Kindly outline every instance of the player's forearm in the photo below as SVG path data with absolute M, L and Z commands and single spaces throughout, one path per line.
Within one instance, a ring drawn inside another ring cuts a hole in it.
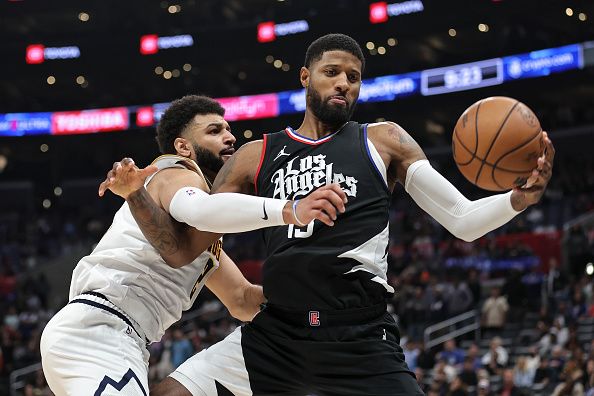
M 266 227 L 286 225 L 291 213 L 290 207 L 285 200 L 257 197 L 233 193 L 223 193 L 212 195 L 193 187 L 184 187 L 175 194 L 169 207 L 169 213 L 177 220 L 201 230 L 220 233 L 232 233 L 249 231 Z
M 168 264 L 174 267 L 179 267 L 193 261 L 194 257 L 189 257 L 187 253 L 183 248 L 186 244 L 185 225 L 174 220 L 166 211 L 159 207 L 144 187 L 143 187 L 128 195 L 127 200 L 131 213 L 146 239 L 159 253 L 166 262 Z
M 418 161 L 410 166 L 407 172 L 405 188 L 418 205 L 458 238 L 468 241 L 476 239 L 508 222 L 519 213 L 512 205 L 512 193 L 499 194 L 473 201 L 467 199 L 446 179 L 433 169 L 427 161 Z
M 230 309 L 230 313 L 236 318 L 245 322 L 251 321 L 260 310 L 260 306 L 265 302 L 262 286 L 250 284 L 245 287 L 238 297 L 238 300 L 234 308 Z

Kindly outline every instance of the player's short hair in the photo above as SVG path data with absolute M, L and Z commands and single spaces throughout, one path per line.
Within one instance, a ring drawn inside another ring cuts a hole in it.
M 344 51 L 350 53 L 359 59 L 362 64 L 362 72 L 365 67 L 365 58 L 361 48 L 357 42 L 349 36 L 342 34 L 328 34 L 317 39 L 311 43 L 307 50 L 305 58 L 305 67 L 309 68 L 311 64 L 320 59 L 324 52 L 335 50 Z
M 176 150 L 174 146 L 174 142 L 176 138 L 180 137 L 183 132 L 196 115 L 217 114 L 223 117 L 225 113 L 225 109 L 215 100 L 206 96 L 194 95 L 188 95 L 172 102 L 162 116 L 157 127 L 156 141 L 162 154 L 176 154 Z

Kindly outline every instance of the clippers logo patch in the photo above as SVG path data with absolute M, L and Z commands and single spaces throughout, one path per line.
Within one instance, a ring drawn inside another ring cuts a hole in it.
M 310 326 L 320 326 L 320 315 L 319 311 L 310 311 L 309 314 L 309 322 Z
M 191 196 L 195 194 L 196 192 L 194 190 L 188 189 L 185 191 L 187 195 Z

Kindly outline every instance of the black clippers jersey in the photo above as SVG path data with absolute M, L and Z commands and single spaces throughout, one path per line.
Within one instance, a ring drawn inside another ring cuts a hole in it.
M 370 153 L 374 150 L 367 141 L 366 125 L 350 122 L 337 132 L 316 141 L 299 135 L 290 128 L 276 133 L 265 135 L 263 153 L 256 179 L 256 189 L 259 196 L 283 199 L 297 199 L 305 197 L 317 188 L 330 183 L 339 183 L 348 198 L 345 213 L 339 214 L 334 226 L 330 228 L 317 220 L 302 228 L 292 225 L 264 229 L 264 234 L 268 259 L 264 262 L 263 275 L 264 293 L 270 303 L 299 310 L 320 309 L 343 309 L 369 306 L 385 300 L 386 293 L 393 293 L 393 289 L 386 283 L 390 192 Z

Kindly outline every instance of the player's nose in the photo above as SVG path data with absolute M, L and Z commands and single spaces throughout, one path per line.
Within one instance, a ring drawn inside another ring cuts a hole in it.
M 347 75 L 344 72 L 339 74 L 335 80 L 335 82 L 334 86 L 337 91 L 341 93 L 346 93 L 349 89 L 349 83 Z
M 230 131 L 226 131 L 223 136 L 223 142 L 227 145 L 232 145 L 236 142 L 236 138 L 235 137 Z

